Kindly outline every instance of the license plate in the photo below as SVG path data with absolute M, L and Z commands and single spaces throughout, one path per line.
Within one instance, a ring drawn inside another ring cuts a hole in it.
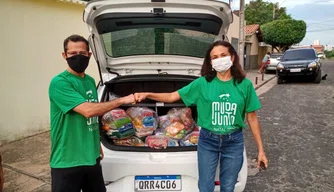
M 299 68 L 297 69 L 290 69 L 290 72 L 301 72 L 301 69 Z
M 181 176 L 179 175 L 166 175 L 164 176 L 135 176 L 135 192 L 155 191 L 181 191 L 182 188 L 181 183 Z

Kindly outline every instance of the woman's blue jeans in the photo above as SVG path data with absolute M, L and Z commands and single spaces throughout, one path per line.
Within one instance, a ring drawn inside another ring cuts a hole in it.
M 237 181 L 239 171 L 240 171 L 243 163 L 244 141 L 243 133 L 241 129 L 232 133 L 225 135 L 219 135 L 207 130 L 202 128 L 200 132 L 199 140 L 198 145 L 198 164 L 199 176 L 198 185 L 200 192 L 213 192 L 215 185 L 215 178 L 218 162 L 220 159 L 220 192 L 233 192 Z

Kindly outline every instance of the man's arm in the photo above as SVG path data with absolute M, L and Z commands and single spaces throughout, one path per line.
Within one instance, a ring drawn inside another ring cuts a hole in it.
M 77 106 L 73 109 L 74 111 L 81 114 L 87 118 L 103 115 L 103 114 L 124 104 L 135 104 L 135 101 L 134 96 L 132 93 L 131 95 L 113 100 L 111 101 L 99 103 L 95 103 L 85 102 Z

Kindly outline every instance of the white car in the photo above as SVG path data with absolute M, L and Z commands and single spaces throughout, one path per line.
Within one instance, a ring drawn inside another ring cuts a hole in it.
M 266 67 L 266 73 L 271 72 L 269 71 L 274 72 L 275 72 L 277 68 L 277 66 L 280 61 L 280 58 L 284 55 L 281 53 L 275 53 L 271 55 L 269 61 L 268 65 Z
M 187 85 L 199 76 L 205 53 L 211 43 L 224 38 L 233 19 L 232 11 L 227 3 L 209 0 L 109 0 L 96 0 L 87 4 L 84 11 L 83 20 L 87 23 L 90 36 L 89 40 L 95 59 L 98 64 L 101 78 L 98 88 L 99 99 L 101 102 L 113 99 L 114 95 L 123 96 L 136 92 L 172 92 Z M 101 134 L 101 141 L 105 156 L 101 163 L 105 181 L 109 183 L 106 187 L 108 191 L 117 192 L 170 191 L 194 192 L 198 191 L 197 146 L 183 146 L 169 147 L 165 149 L 154 149 L 147 147 L 123 146 L 115 146 L 106 134 Z M 168 110 L 174 107 L 185 107 L 182 101 L 173 104 L 161 103 L 146 99 L 143 103 L 137 103 L 136 106 L 144 106 L 153 109 L 160 115 L 166 114 Z M 238 182 L 235 187 L 236 192 L 244 191 L 247 179 L 247 159 L 245 150 L 243 166 L 239 174 Z M 215 191 L 219 191 L 219 171 L 217 171 L 215 182 Z M 196 107 L 191 107 L 194 120 L 197 116 Z M 127 109 L 131 105 L 125 105 L 120 108 Z
M 319 52 L 317 55 L 318 58 L 322 59 L 326 59 L 326 55 L 322 52 Z

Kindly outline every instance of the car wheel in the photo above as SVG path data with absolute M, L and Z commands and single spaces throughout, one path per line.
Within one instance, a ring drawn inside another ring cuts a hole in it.
M 320 83 L 321 81 L 322 76 L 321 75 L 321 71 L 320 69 L 317 75 L 314 80 L 315 83 Z
M 281 77 L 277 77 L 277 84 L 283 84 L 284 82 L 284 81 Z

